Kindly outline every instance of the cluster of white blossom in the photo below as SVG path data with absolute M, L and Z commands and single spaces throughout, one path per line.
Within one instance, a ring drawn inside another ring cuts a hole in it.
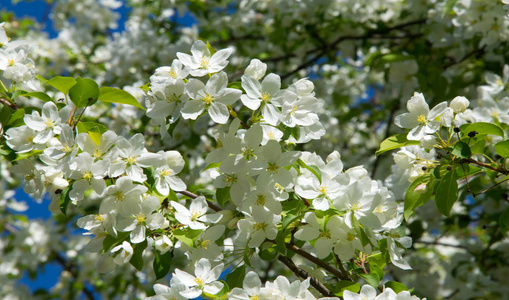
M 26 82 L 34 78 L 35 74 L 35 66 L 32 60 L 28 56 L 32 49 L 28 43 L 24 41 L 17 41 L 11 42 L 4 29 L 4 23 L 0 23 L 0 70 L 2 70 L 2 76 L 6 79 L 16 82 Z

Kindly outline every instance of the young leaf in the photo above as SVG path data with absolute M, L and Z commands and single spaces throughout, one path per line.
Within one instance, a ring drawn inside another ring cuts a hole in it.
M 425 204 L 431 197 L 433 190 L 430 183 L 431 178 L 430 175 L 424 175 L 414 180 L 414 181 L 410 186 L 407 191 L 405 195 L 404 208 L 404 216 L 406 221 L 411 216 L 416 208 Z M 422 185 L 426 185 L 426 190 L 415 190 Z
M 22 92 L 20 95 L 24 97 L 34 97 L 39 99 L 45 102 L 49 102 L 53 101 L 53 99 L 45 93 L 41 92 Z
M 477 131 L 478 134 L 489 134 L 504 137 L 504 132 L 502 128 L 495 124 L 491 123 L 481 122 L 476 122 L 478 123 L 473 123 L 467 126 L 464 130 L 461 131 L 467 134 L 473 131 Z
M 453 205 L 456 201 L 458 197 L 458 185 L 456 179 L 456 172 L 452 171 L 446 174 L 441 181 L 436 192 L 435 199 L 437 207 L 441 213 L 448 217 L 450 216 L 450 211 Z
M 454 147 L 451 152 L 454 155 L 459 158 L 461 158 L 465 159 L 470 158 L 472 154 L 470 148 L 466 143 L 459 141 L 454 145 Z
M 68 94 L 69 90 L 78 82 L 73 78 L 71 77 L 67 77 L 57 76 L 45 82 L 47 84 L 55 88 L 61 92 L 65 95 Z
M 156 276 L 156 280 L 162 278 L 167 275 L 170 269 L 172 262 L 172 257 L 173 259 L 171 252 L 169 251 L 164 254 L 160 254 L 160 252 L 159 251 L 155 251 L 155 258 L 153 264 L 153 268 Z
M 237 268 L 226 276 L 225 281 L 228 285 L 228 286 L 232 288 L 237 287 L 241 288 L 243 285 L 243 281 L 245 277 L 246 264 L 242 266 Z
M 129 262 L 139 271 L 141 271 L 143 267 L 144 262 L 143 259 L 142 254 L 144 250 L 147 246 L 147 242 L 145 239 L 144 241 L 138 244 L 134 244 L 133 247 L 133 254 Z
M 77 108 L 91 106 L 97 101 L 99 93 L 99 88 L 96 82 L 92 79 L 82 78 L 78 77 L 76 80 L 76 84 L 69 90 L 69 94 L 71 101 L 75 104 Z
M 503 157 L 509 157 L 509 140 L 505 140 L 507 141 L 502 141 L 494 145 L 495 149 L 496 153 Z
M 386 139 L 381 143 L 379 148 L 375 153 L 376 157 L 377 156 L 381 154 L 390 150 L 397 149 L 405 146 L 414 145 L 419 145 L 420 143 L 419 141 L 407 140 L 406 134 L 397 134 L 399 135 L 392 136 Z
M 386 288 L 391 288 L 394 292 L 398 294 L 399 293 L 403 291 L 407 291 L 408 289 L 404 284 L 394 281 L 389 281 L 384 284 Z
M 71 189 L 71 186 L 68 186 L 61 192 L 60 197 L 60 209 L 62 213 L 66 216 L 67 216 L 67 209 L 68 205 L 70 202 L 71 201 L 69 193 Z
M 102 87 L 100 90 L 98 99 L 104 102 L 124 104 L 131 105 L 144 110 L 146 109 L 140 104 L 136 98 L 126 91 L 117 88 L 107 87 Z

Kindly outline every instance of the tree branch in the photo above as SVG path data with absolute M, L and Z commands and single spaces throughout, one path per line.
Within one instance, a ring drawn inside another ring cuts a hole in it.
M 339 278 L 342 280 L 354 281 L 349 277 L 344 275 L 336 269 L 331 266 L 323 261 L 319 259 L 304 251 L 298 247 L 292 244 L 286 243 L 286 248 L 296 253 L 326 270 L 330 273 Z
M 308 273 L 295 265 L 292 260 L 280 254 L 278 256 L 278 260 L 282 262 L 284 264 L 295 274 L 299 277 L 305 279 L 310 278 L 310 284 L 319 292 L 324 296 L 327 297 L 334 297 L 335 295 L 330 291 L 320 282 L 315 278 L 308 275 Z
M 199 196 L 189 191 L 185 190 L 186 191 L 181 191 L 177 192 L 179 193 L 186 196 L 191 197 L 189 198 L 195 199 L 199 197 Z M 208 200 L 206 200 L 209 207 L 210 208 L 215 211 L 218 212 L 222 210 L 223 209 Z

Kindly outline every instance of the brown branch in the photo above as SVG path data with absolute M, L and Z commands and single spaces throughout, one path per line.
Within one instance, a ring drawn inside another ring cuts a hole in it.
M 348 273 L 344 267 L 342 262 L 341 260 L 336 253 L 334 253 L 334 257 L 335 257 L 337 263 L 340 270 L 346 278 L 350 278 L 350 281 L 351 279 Z
M 186 196 L 191 197 L 189 198 L 195 199 L 199 197 L 199 196 L 189 191 L 185 190 L 186 191 L 181 191 L 177 192 L 179 193 Z M 208 200 L 206 200 L 209 207 L 210 208 L 215 211 L 218 212 L 222 210 L 223 209 Z
M 507 175 L 509 174 L 509 172 L 508 170 L 504 170 L 499 168 L 495 168 L 489 165 L 475 160 L 471 158 L 470 158 L 466 161 L 469 163 L 477 164 L 478 165 L 489 169 L 502 174 Z
M 0 98 L 0 103 L 7 106 L 13 110 L 17 110 L 18 109 L 15 104 L 11 102 L 6 99 L 2 98 Z
M 454 65 L 459 64 L 463 62 L 472 56 L 476 55 L 480 56 L 480 55 L 484 54 L 486 46 L 485 44 L 482 48 L 476 49 L 468 53 L 459 60 L 457 61 L 453 58 L 449 57 L 451 60 L 452 61 L 448 64 L 444 66 L 444 70 L 445 70 Z
M 388 37 L 393 40 L 396 36 L 384 36 L 383 34 L 396 30 L 399 30 L 409 26 L 427 22 L 425 18 L 416 20 L 400 24 L 395 26 L 377 30 L 367 32 L 366 34 L 358 36 L 343 36 L 338 38 L 330 44 L 325 46 L 320 47 L 310 51 L 309 54 L 312 53 L 319 52 L 311 58 L 300 65 L 293 70 L 281 76 L 282 81 L 283 80 L 316 62 L 320 58 L 325 55 L 328 51 L 336 49 L 336 46 L 342 42 L 348 40 L 364 40 L 372 38 L 382 39 Z M 408 38 L 419 37 L 423 34 L 417 34 L 407 36 Z M 281 57 L 279 59 L 285 59 L 294 55 L 292 54 Z
M 310 284 L 319 292 L 324 296 L 327 297 L 334 297 L 335 295 L 330 291 L 320 282 L 315 278 L 308 275 L 308 273 L 295 265 L 292 260 L 280 254 L 278 256 L 278 260 L 282 262 L 284 264 L 295 274 L 299 277 L 305 279 L 310 278 Z
M 353 281 L 352 279 L 347 276 L 345 276 L 340 272 L 339 271 L 323 261 L 319 259 L 304 251 L 298 247 L 292 244 L 286 243 L 286 248 L 296 253 L 310 261 L 323 268 L 335 276 L 343 280 Z
M 79 276 L 76 265 L 73 264 L 67 260 L 60 253 L 56 252 L 55 260 L 62 266 L 65 271 L 69 272 L 74 279 L 75 280 L 77 280 Z M 95 298 L 92 291 L 90 291 L 84 284 L 83 288 L 83 292 L 85 295 L 87 299 L 91 299 L 91 300 L 95 299 Z

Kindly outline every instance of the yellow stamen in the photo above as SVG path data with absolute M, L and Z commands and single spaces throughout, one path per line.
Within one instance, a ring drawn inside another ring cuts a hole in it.
M 261 94 L 262 100 L 264 102 L 270 102 L 271 98 L 271 94 L 267 92 L 262 92 L 262 96 Z
M 266 202 L 266 198 L 265 195 L 259 194 L 258 196 L 257 194 L 257 199 L 255 203 L 257 205 L 264 206 Z
M 209 104 L 213 102 L 213 98 L 210 94 L 206 94 L 204 98 L 203 98 L 200 100 L 207 104 Z
M 422 114 L 418 116 L 417 121 L 422 124 L 426 124 L 426 117 Z

